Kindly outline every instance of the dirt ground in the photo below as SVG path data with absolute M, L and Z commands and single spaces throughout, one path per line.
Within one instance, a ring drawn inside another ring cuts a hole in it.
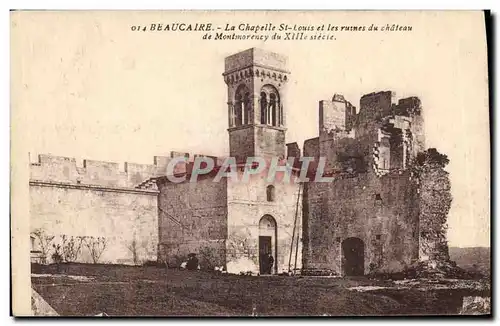
M 438 282 L 426 280 L 380 281 L 363 277 L 351 278 L 272 276 L 248 276 L 224 275 L 207 272 L 176 270 L 154 267 L 140 267 L 105 265 L 68 264 L 61 266 L 39 266 L 32 270 L 32 287 L 62 316 L 92 316 L 103 313 L 113 316 L 289 316 L 295 316 L 412 315 L 428 315 L 459 314 L 464 296 L 490 296 L 489 285 L 482 281 L 443 280 Z

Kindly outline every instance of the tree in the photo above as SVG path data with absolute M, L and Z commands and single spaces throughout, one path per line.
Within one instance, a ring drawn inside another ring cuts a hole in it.
M 137 236 L 135 231 L 133 237 L 131 241 L 127 240 L 126 239 L 125 245 L 130 252 L 132 253 L 133 262 L 136 266 L 137 265 L 141 263 L 141 259 L 140 254 L 141 250 L 143 250 L 147 249 L 148 241 L 146 240 L 137 240 Z
M 68 237 L 67 235 L 63 235 L 61 236 L 62 242 L 62 255 L 65 262 L 73 262 L 77 260 L 80 253 L 81 248 L 83 240 L 83 238 L 81 237 L 72 237 L 74 236 Z
M 137 242 L 135 233 L 134 232 L 133 240 L 127 245 L 127 249 L 131 252 L 133 257 L 133 261 L 135 265 L 138 265 L 139 261 L 138 256 L 138 244 Z
M 450 209 L 452 200 L 451 191 L 451 185 L 448 172 L 444 170 L 445 166 L 450 162 L 447 156 L 438 152 L 435 148 L 431 148 L 421 153 L 418 153 L 412 165 L 412 177 L 417 185 L 419 212 L 420 238 L 420 244 L 421 256 L 430 259 L 449 259 L 448 248 L 446 239 L 447 223 L 447 216 Z
M 99 260 L 107 245 L 107 239 L 103 237 L 97 237 L 89 236 L 84 238 L 84 241 L 85 245 L 88 249 L 94 264 L 98 263 Z
M 43 229 L 39 228 L 32 232 L 32 235 L 37 239 L 40 246 L 40 250 L 42 254 L 41 261 L 42 264 L 46 264 L 52 242 L 54 238 L 54 236 L 48 236 Z
M 417 169 L 422 169 L 427 167 L 442 168 L 444 169 L 449 162 L 448 157 L 444 154 L 439 153 L 436 148 L 430 148 L 423 152 L 418 153 L 414 162 L 413 166 Z
M 63 257 L 61 253 L 60 254 L 61 249 L 61 245 L 59 244 L 52 244 L 54 251 L 52 255 L 52 260 L 58 265 L 63 262 Z M 59 272 L 59 268 L 58 266 L 58 270 Z

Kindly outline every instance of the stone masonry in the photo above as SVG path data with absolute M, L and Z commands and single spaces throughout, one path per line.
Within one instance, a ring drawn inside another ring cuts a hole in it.
M 294 167 L 299 167 L 301 157 L 314 157 L 309 176 L 315 176 L 319 158 L 326 159 L 324 176 L 334 178 L 329 182 L 314 182 L 298 183 L 267 180 L 265 172 L 251 177 L 248 182 L 236 182 L 230 178 L 212 181 L 217 169 L 221 168 L 224 157 L 215 158 L 216 170 L 199 178 L 197 183 L 189 182 L 196 155 L 172 152 L 170 157 L 156 156 L 152 165 L 126 163 L 122 172 L 117 163 L 85 160 L 80 168 L 73 159 L 40 154 L 38 163 L 32 163 L 30 184 L 32 229 L 43 228 L 49 235 L 94 235 L 109 238 L 109 244 L 102 262 L 133 263 L 132 255 L 129 249 L 131 240 L 140 245 L 140 261 L 155 260 L 166 261 L 171 267 L 180 264 L 189 253 L 197 253 L 203 268 L 223 266 L 231 273 L 249 272 L 262 274 L 287 272 L 295 268 L 304 270 L 325 270 L 337 275 L 361 275 L 373 272 L 399 271 L 419 259 L 419 211 L 415 185 L 411 181 L 408 167 L 417 153 L 425 149 L 421 102 L 416 96 L 395 101 L 393 92 L 381 92 L 364 95 L 360 100 L 359 110 L 340 94 L 319 102 L 318 136 L 305 141 L 302 150 L 297 143 L 286 143 L 287 84 L 290 79 L 286 56 L 253 48 L 226 58 L 223 76 L 227 89 L 229 156 L 235 157 L 238 164 L 237 177 L 241 180 L 246 159 L 252 157 L 290 159 Z M 179 156 L 187 157 L 187 163 L 176 165 L 174 174 L 187 176 L 187 182 L 172 183 L 166 173 L 169 160 Z M 265 270 L 263 257 L 270 253 L 276 262 L 271 270 Z M 88 256 L 82 254 L 80 260 L 88 262 Z

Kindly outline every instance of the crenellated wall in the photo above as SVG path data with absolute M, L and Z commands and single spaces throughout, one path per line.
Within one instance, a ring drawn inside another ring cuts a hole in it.
M 38 162 L 30 164 L 30 202 L 31 228 L 32 232 L 39 229 L 47 235 L 60 239 L 62 235 L 77 237 L 105 237 L 107 246 L 99 262 L 126 264 L 140 264 L 148 260 L 157 260 L 159 233 L 158 210 L 158 192 L 155 187 L 137 187 L 153 177 L 166 175 L 167 166 L 173 157 L 186 156 L 191 161 L 200 155 L 191 155 L 184 153 L 172 152 L 170 157 L 160 156 L 154 157 L 154 164 L 139 164 L 126 162 L 121 170 L 119 163 L 90 160 L 84 160 L 80 166 L 74 158 L 46 155 L 38 155 Z M 83 245 L 77 261 L 93 262 L 86 247 Z M 177 164 L 175 172 L 186 171 L 186 164 Z M 47 258 L 51 262 L 52 249 Z
M 78 184 L 97 185 L 107 187 L 124 187 L 133 188 L 148 178 L 165 174 L 167 165 L 171 158 L 157 156 L 154 160 L 154 164 L 140 164 L 125 162 L 122 170 L 119 163 L 84 159 L 82 164 L 77 164 L 76 159 L 65 157 L 42 154 L 38 156 L 38 162 L 30 164 L 30 179 L 48 182 L 50 181 L 66 183 Z
M 222 158 L 200 154 L 194 154 L 172 151 L 170 156 L 154 156 L 153 164 L 141 164 L 125 162 L 122 170 L 119 163 L 84 159 L 82 164 L 78 164 L 75 158 L 64 157 L 47 154 L 38 155 L 38 162 L 30 164 L 30 179 L 39 181 L 68 183 L 72 184 L 95 185 L 106 187 L 114 187 L 135 188 L 146 180 L 154 177 L 165 176 L 167 173 L 167 167 L 171 160 L 176 157 L 186 157 L 188 162 L 193 162 L 199 156 L 209 157 L 220 163 Z M 175 174 L 185 172 L 187 164 L 177 163 L 174 170 Z

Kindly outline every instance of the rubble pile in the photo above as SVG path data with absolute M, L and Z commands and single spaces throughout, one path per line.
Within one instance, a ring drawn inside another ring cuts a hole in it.
M 459 314 L 462 315 L 478 315 L 491 314 L 491 297 L 468 296 L 463 298 L 463 305 L 461 310 Z
M 474 279 L 483 278 L 484 276 L 477 272 L 469 272 L 462 268 L 457 266 L 455 262 L 448 260 L 429 260 L 427 261 L 422 261 L 418 263 L 407 268 L 404 272 L 406 278 L 434 278 L 469 279 Z
M 370 273 L 368 276 L 373 279 L 387 279 L 392 280 L 415 279 L 463 279 L 468 280 L 485 278 L 485 276 L 478 272 L 471 272 L 457 266 L 454 261 L 441 259 L 439 260 L 431 260 L 421 261 L 406 267 L 401 272 L 378 272 Z

